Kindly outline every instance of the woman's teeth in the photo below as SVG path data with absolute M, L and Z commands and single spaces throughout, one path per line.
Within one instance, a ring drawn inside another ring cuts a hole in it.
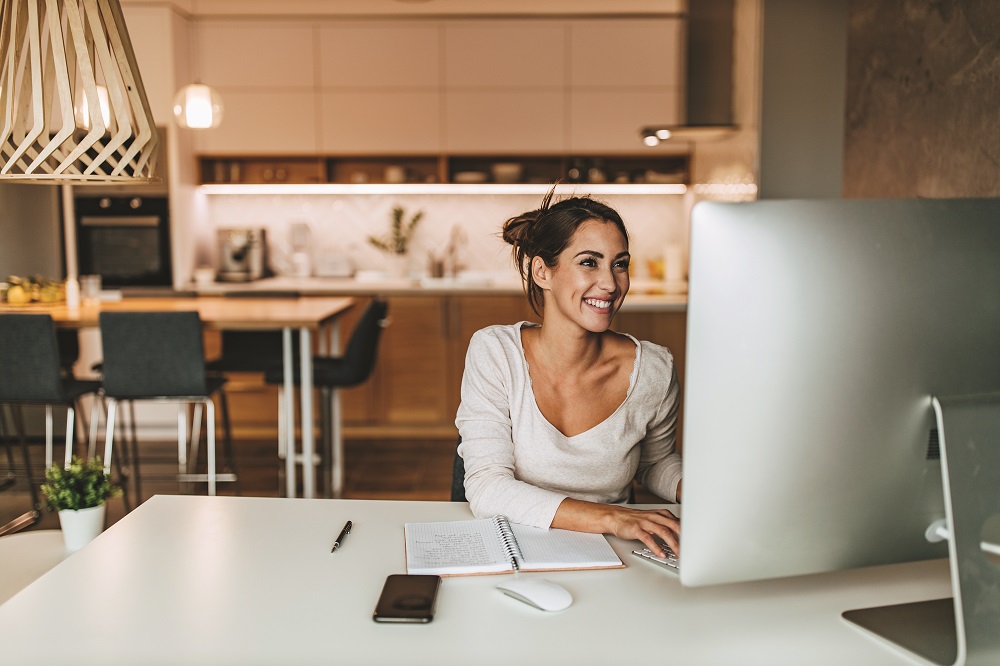
M 604 309 L 611 307 L 611 301 L 607 301 L 594 299 L 585 299 L 586 303 L 594 307 Z

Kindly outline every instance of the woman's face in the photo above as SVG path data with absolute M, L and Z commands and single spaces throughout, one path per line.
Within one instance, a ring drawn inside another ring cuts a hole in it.
M 538 256 L 533 259 L 533 270 L 536 283 L 545 290 L 544 314 L 546 318 L 553 316 L 569 319 L 588 331 L 603 332 L 609 328 L 628 291 L 630 285 L 628 270 L 630 258 L 625 238 L 614 224 L 596 219 L 586 221 L 578 227 L 567 247 L 559 254 L 556 267 L 548 268 Z

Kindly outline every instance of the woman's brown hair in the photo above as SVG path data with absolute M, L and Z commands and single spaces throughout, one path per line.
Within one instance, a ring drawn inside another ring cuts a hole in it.
M 531 271 L 531 260 L 537 255 L 551 268 L 557 265 L 559 255 L 569 244 L 580 225 L 589 220 L 595 220 L 615 224 L 628 245 L 628 234 L 623 221 L 619 214 L 610 206 L 585 196 L 567 198 L 552 204 L 555 186 L 544 197 L 540 207 L 508 219 L 502 227 L 502 239 L 512 246 L 513 260 L 522 278 L 529 303 L 535 313 L 541 315 L 541 308 L 544 302 L 543 290 L 535 283 Z

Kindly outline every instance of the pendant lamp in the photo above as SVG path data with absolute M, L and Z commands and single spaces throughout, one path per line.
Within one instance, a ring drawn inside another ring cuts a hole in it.
M 158 144 L 154 123 L 118 0 L 0 0 L 0 179 L 71 183 L 148 181 L 153 178 Z
M 223 114 L 223 103 L 220 95 L 212 88 L 207 85 L 199 83 L 194 83 L 183 87 L 174 98 L 173 111 L 177 124 L 182 127 L 193 129 L 207 129 L 217 127 L 221 123 Z

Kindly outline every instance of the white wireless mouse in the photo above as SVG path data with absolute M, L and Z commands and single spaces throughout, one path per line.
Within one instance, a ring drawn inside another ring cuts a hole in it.
M 513 598 L 545 611 L 560 611 L 569 607 L 573 600 L 569 592 L 562 586 L 545 579 L 532 577 L 516 577 L 501 584 L 496 587 Z

